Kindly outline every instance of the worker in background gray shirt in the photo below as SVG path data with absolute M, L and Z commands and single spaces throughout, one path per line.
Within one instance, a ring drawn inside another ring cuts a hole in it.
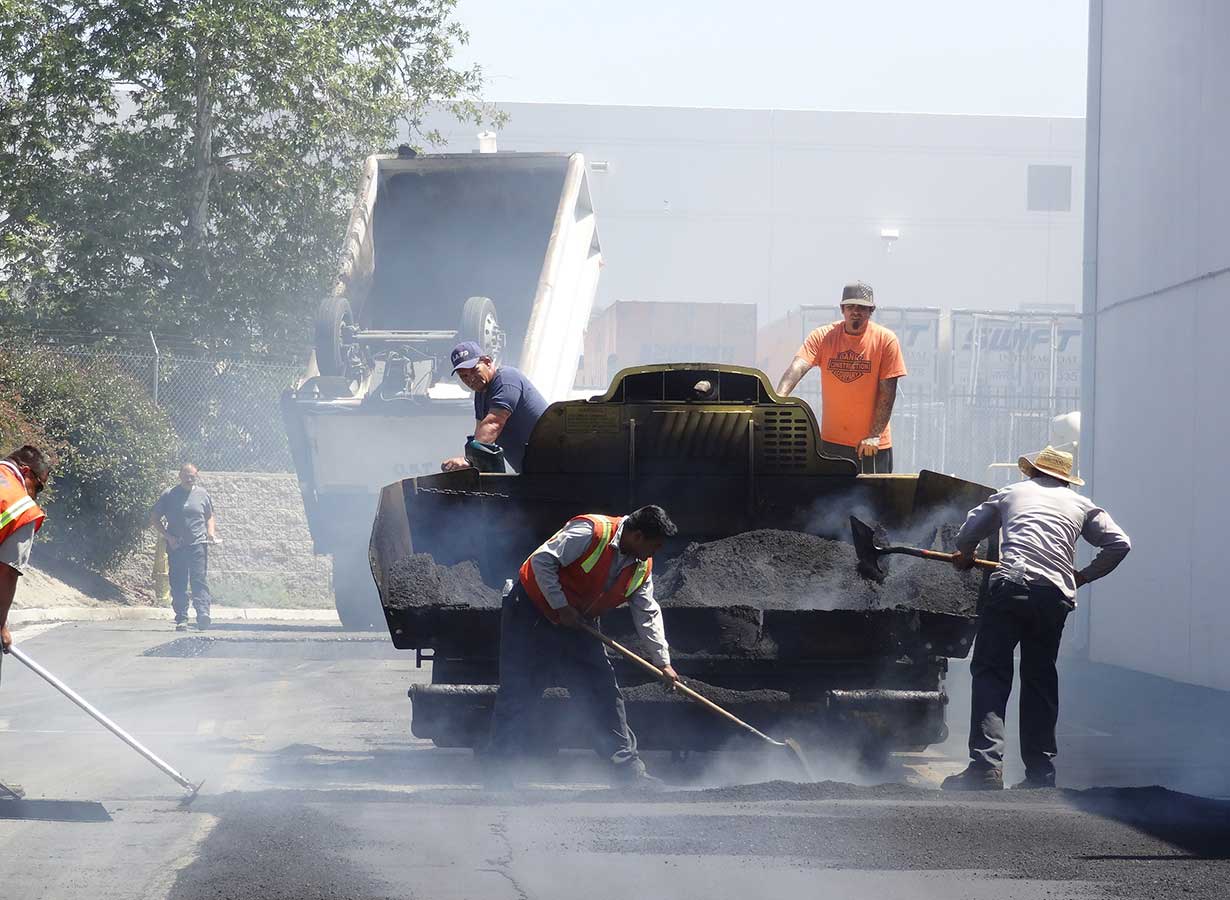
M 150 523 L 166 540 L 170 586 L 176 631 L 188 630 L 189 597 L 196 612 L 196 626 L 202 630 L 209 628 L 212 597 L 208 585 L 208 558 L 210 545 L 220 543 L 216 534 L 216 521 L 211 498 L 198 481 L 199 474 L 196 466 L 188 462 L 180 469 L 179 483 L 163 492 L 153 506 Z
M 1000 567 L 991 577 L 989 598 L 981 611 L 971 665 L 972 691 L 969 747 L 971 762 L 965 771 L 944 780 L 945 790 L 995 790 L 1003 787 L 1004 718 L 1012 684 L 1015 647 L 1021 646 L 1020 744 L 1027 777 L 1017 788 L 1053 787 L 1055 783 L 1056 728 L 1059 696 L 1056 663 L 1065 620 L 1075 605 L 1076 589 L 1108 574 L 1128 555 L 1131 541 L 1106 512 L 1070 488 L 1084 483 L 1072 474 L 1073 455 L 1047 447 L 1032 460 L 1021 456 L 1019 466 L 1028 479 L 1000 491 L 971 511 L 956 538 L 957 554 L 954 562 L 960 570 L 972 567 L 976 545 L 1002 528 Z M 1075 570 L 1075 549 L 1079 536 L 1100 550 L 1089 566 Z

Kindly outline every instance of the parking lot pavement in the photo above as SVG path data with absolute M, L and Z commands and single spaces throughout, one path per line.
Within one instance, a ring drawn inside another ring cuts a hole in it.
M 663 794 L 630 796 L 607 790 L 592 754 L 566 753 L 543 763 L 537 782 L 515 793 L 485 793 L 469 751 L 438 750 L 409 736 L 407 686 L 430 675 L 378 634 L 348 634 L 328 625 L 233 623 L 204 635 L 175 633 L 160 622 L 66 624 L 20 640 L 27 651 L 190 777 L 206 779 L 200 798 L 183 811 L 177 786 L 28 672 L 7 660 L 0 683 L 0 779 L 25 785 L 28 802 L 0 801 L 0 847 L 6 896 L 131 898 L 490 897 L 626 897 L 635 892 L 726 897 L 778 894 L 859 898 L 1223 897 L 1230 870 L 1230 806 L 1161 789 L 1043 791 L 952 797 L 931 789 L 938 775 L 961 763 L 960 721 L 948 745 L 897 759 L 879 776 L 859 775 L 840 761 L 818 760 L 827 775 L 846 778 L 808 786 L 779 781 L 738 784 L 776 774 L 746 755 L 707 754 L 674 768 L 663 755 L 649 760 L 673 785 Z M 1133 741 L 1149 745 L 1149 729 L 1091 696 L 1068 701 L 1060 771 L 1074 776 L 1115 770 L 1131 775 L 1122 784 L 1147 783 L 1147 775 L 1216 779 L 1217 766 L 1191 776 L 1185 754 L 1171 744 L 1132 756 Z M 1150 702 L 1167 701 L 1188 729 L 1203 700 L 1186 707 L 1154 684 Z M 960 715 L 960 671 L 953 669 L 953 715 Z M 1084 674 L 1084 693 L 1097 675 Z

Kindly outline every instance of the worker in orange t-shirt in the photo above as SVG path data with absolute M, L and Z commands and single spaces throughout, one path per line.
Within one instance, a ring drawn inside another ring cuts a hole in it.
M 907 374 L 898 339 L 891 330 L 870 321 L 876 304 L 871 286 L 860 282 L 844 286 L 841 303 L 842 319 L 811 331 L 777 385 L 777 394 L 788 397 L 803 377 L 813 366 L 821 370 L 821 454 L 854 460 L 864 474 L 892 473 L 891 437 L 889 423 L 897 391 L 897 379 Z

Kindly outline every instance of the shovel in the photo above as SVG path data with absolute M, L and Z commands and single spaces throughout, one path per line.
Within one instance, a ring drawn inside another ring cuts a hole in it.
M 901 546 L 884 546 L 877 543 L 874 529 L 854 516 L 850 516 L 853 543 L 858 561 L 858 572 L 864 577 L 880 582 L 885 580 L 886 574 L 880 567 L 881 557 L 888 554 L 899 554 L 951 563 L 956 555 L 952 553 Z M 985 569 L 997 569 L 999 565 L 997 561 L 984 559 L 974 559 L 973 566 Z
M 817 779 L 806 759 L 799 744 L 789 737 L 782 741 L 775 740 L 689 687 L 680 680 L 672 683 L 674 689 L 772 746 L 789 749 L 797 760 L 808 781 L 813 782 Z M 589 625 L 582 622 L 577 626 L 588 633 L 619 654 L 661 680 L 667 679 L 663 670 Z
M 7 653 L 28 667 L 63 694 L 70 700 L 129 746 L 175 781 L 189 793 L 180 802 L 180 807 L 185 807 L 195 799 L 203 782 L 194 784 L 138 741 L 126 731 L 96 708 L 75 691 L 15 646 L 9 646 Z

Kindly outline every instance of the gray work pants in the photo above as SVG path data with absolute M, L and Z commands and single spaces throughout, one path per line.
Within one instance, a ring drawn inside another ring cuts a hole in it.
M 588 718 L 594 750 L 618 769 L 639 759 L 633 737 L 627 726 L 624 699 L 603 645 L 589 634 L 551 623 L 535 606 L 519 582 L 503 601 L 499 658 L 500 684 L 495 703 L 489 749 L 492 763 L 497 765 L 524 757 L 537 745 L 542 690 L 556 684 L 568 688 L 571 707 Z

